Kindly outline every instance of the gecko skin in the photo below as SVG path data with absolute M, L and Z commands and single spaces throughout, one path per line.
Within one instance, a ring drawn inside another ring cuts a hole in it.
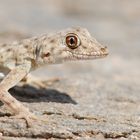
M 81 60 L 101 58 L 107 56 L 108 52 L 107 47 L 105 47 L 98 43 L 89 33 L 85 28 L 75 27 L 73 28 L 69 28 L 53 34 L 44 35 L 37 37 L 26 39 L 22 41 L 18 42 L 15 42 L 11 44 L 6 44 L 0 45 L 0 77 L 2 80 L 0 84 L 0 101 L 1 101 L 14 113 L 15 117 L 20 118 L 24 118 L 29 124 L 30 120 L 35 119 L 35 117 L 29 110 L 13 97 L 12 97 L 8 91 L 11 88 L 21 81 L 29 72 L 38 68 L 42 66 L 51 64 L 62 63 L 66 61 L 77 60 Z

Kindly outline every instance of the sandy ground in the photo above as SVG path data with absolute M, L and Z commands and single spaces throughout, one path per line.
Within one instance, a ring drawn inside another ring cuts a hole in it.
M 50 66 L 41 69 L 32 73 L 43 79 L 45 77 L 47 79 L 55 77 L 59 77 L 60 80 L 52 85 L 48 85 L 45 89 L 41 89 L 33 85 L 27 85 L 23 87 L 17 86 L 10 90 L 10 93 L 27 106 L 41 119 L 47 120 L 47 122 L 34 122 L 34 126 L 31 128 L 27 128 L 24 120 L 14 119 L 9 118 L 10 115 L 3 105 L 0 109 L 0 127 L 1 139 L 8 140 L 13 140 L 17 139 L 21 140 L 38 139 L 67 139 L 90 140 L 96 139 L 99 140 L 105 139 L 134 140 L 140 140 L 140 61 L 140 9 L 140 0 L 120 0 L 116 1 L 112 0 L 80 0 L 74 1 L 56 0 L 14 0 L 10 1 L 6 0 L 0 0 L 0 39 L 1 43 L 18 40 L 43 33 L 54 31 L 71 26 L 82 26 L 88 28 L 93 35 L 103 44 L 107 45 L 110 51 L 110 55 L 106 59 L 102 59 L 93 61 L 88 61 L 68 63 L 62 65 Z

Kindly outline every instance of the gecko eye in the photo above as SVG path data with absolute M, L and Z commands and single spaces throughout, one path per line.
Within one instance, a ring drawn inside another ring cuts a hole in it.
M 70 35 L 69 33 L 66 37 L 66 40 L 65 41 L 67 46 L 71 49 L 75 49 L 80 45 L 80 41 L 77 35 L 75 34 L 70 33 Z

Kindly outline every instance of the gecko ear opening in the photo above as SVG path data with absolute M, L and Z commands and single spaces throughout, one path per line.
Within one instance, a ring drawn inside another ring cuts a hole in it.
M 42 58 L 47 57 L 49 57 L 51 55 L 50 52 L 48 52 L 44 54 L 43 53 Z
M 75 34 L 74 33 L 70 33 L 66 35 L 65 42 L 68 48 L 69 47 L 71 49 L 75 49 L 80 45 L 80 41 L 79 37 Z

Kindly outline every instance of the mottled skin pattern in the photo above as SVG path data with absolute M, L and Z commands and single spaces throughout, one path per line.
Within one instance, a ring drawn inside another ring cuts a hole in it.
M 45 35 L 24 40 L 20 42 L 15 42 L 12 44 L 4 44 L 0 46 L 0 75 L 1 79 L 3 79 L 0 84 L 0 100 L 14 113 L 16 118 L 23 118 L 27 121 L 28 125 L 30 123 L 32 119 L 36 119 L 36 117 L 25 107 L 22 104 L 9 94 L 8 90 L 12 87 L 16 85 L 18 83 L 31 71 L 45 65 L 51 64 L 62 63 L 66 61 L 76 60 L 80 60 L 100 58 L 105 56 L 108 55 L 108 51 L 106 47 L 104 47 L 95 40 L 89 33 L 86 29 L 78 27 L 74 27 L 76 28 L 69 28 L 53 34 Z M 70 34 L 76 36 L 76 41 L 70 38 L 70 43 L 75 47 L 74 49 L 68 46 L 66 39 L 66 37 Z

